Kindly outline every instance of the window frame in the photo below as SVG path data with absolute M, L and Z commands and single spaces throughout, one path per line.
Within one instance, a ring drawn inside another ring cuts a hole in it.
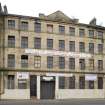
M 7 89 L 15 89 L 15 75 L 8 75 L 7 80 Z
M 34 37 L 34 48 L 37 49 L 41 49 L 41 38 L 37 37 Z
M 29 25 L 28 21 L 21 21 L 21 24 L 20 29 L 23 31 L 28 31 Z
M 13 67 L 14 69 L 15 65 L 15 54 L 8 54 L 8 67 Z
M 47 39 L 47 49 L 52 50 L 53 48 L 53 39 Z
M 61 25 L 59 25 L 59 34 L 65 34 L 65 26 Z
M 88 83 L 88 88 L 90 89 L 94 89 L 95 88 L 95 84 L 93 83 L 96 83 L 92 80 L 89 80 Z
M 103 71 L 103 60 L 98 60 L 98 69 L 99 71 Z
M 80 70 L 85 70 L 86 68 L 85 59 L 79 59 L 79 64 Z
M 69 69 L 71 70 L 75 70 L 75 58 L 69 58 Z
M 65 89 L 65 77 L 59 77 L 59 89 Z
M 8 38 L 8 47 L 11 48 L 15 48 L 15 36 L 11 35 L 9 35 Z
M 104 81 L 103 82 L 103 77 L 98 77 L 98 89 L 103 89 Z
M 34 24 L 34 31 L 37 33 L 41 33 L 41 23 L 36 21 Z
M 69 51 L 74 52 L 75 52 L 75 41 L 69 41 Z
M 21 39 L 21 48 L 28 48 L 28 37 L 24 36 L 22 36 Z
M 41 56 L 34 56 L 34 68 L 40 68 L 41 66 Z
M 95 50 L 94 46 L 95 48 L 94 43 L 89 43 L 89 53 L 93 53 L 92 54 L 94 53 L 94 48 Z
M 79 42 L 79 52 L 85 52 L 85 42 Z
M 98 53 L 101 54 L 103 53 L 103 44 L 98 44 Z
M 89 31 L 89 36 L 90 38 L 94 38 L 94 33 L 95 35 L 94 30 L 89 30 L 88 33 Z
M 76 88 L 75 81 L 75 76 L 71 76 L 73 77 L 69 77 L 69 89 L 75 89 Z
M 59 57 L 59 69 L 65 69 L 65 57 Z
M 85 76 L 80 76 L 79 79 L 79 89 L 85 89 Z
M 53 33 L 53 24 L 47 24 L 47 32 L 49 33 Z
M 70 36 L 75 36 L 75 28 L 73 27 L 69 27 Z
M 51 69 L 52 67 L 53 69 L 53 56 L 47 56 L 47 68 Z
M 85 35 L 85 29 L 81 28 L 79 30 L 79 37 L 84 37 Z
M 24 68 L 28 68 L 28 55 L 21 55 L 21 67 Z M 23 58 L 24 58 L 24 59 L 23 60 Z
M 8 20 L 8 29 L 15 29 L 15 20 Z
M 59 40 L 59 49 L 60 51 L 64 51 L 65 49 L 65 40 Z

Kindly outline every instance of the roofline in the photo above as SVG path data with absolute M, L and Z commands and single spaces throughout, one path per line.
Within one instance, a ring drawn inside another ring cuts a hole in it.
M 11 16 L 20 18 L 24 18 L 36 20 L 38 19 L 39 20 L 48 21 L 62 23 L 71 24 L 83 26 L 88 27 L 94 28 L 97 29 L 95 28 L 105 30 L 105 27 L 104 26 L 94 25 L 87 24 L 83 23 L 78 23 L 66 22 L 53 20 L 47 19 L 42 19 L 38 17 L 30 16 L 23 15 L 13 14 L 1 14 L 1 16 Z

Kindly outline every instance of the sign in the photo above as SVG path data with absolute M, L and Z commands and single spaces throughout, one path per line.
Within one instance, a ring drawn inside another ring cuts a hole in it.
M 63 77 L 61 76 L 66 77 L 72 77 L 73 75 L 71 72 L 70 74 L 64 73 L 46 73 L 46 76 L 59 76 Z
M 54 79 L 53 77 L 43 77 L 43 80 L 48 81 L 50 81 Z
M 86 81 L 93 80 L 97 80 L 97 75 L 95 74 L 85 74 L 85 79 Z
M 91 54 L 85 53 L 72 52 L 68 51 L 67 53 L 67 51 L 63 51 L 51 50 L 46 50 L 32 49 L 25 49 L 25 53 L 27 54 L 40 55 L 55 56 L 53 55 L 58 56 L 65 56 L 70 57 L 68 56 L 75 57 L 80 57 L 87 58 L 91 58 Z
M 21 79 L 19 79 L 18 83 L 26 83 L 28 81 Z
M 29 79 L 29 73 L 27 72 L 17 72 L 17 79 Z

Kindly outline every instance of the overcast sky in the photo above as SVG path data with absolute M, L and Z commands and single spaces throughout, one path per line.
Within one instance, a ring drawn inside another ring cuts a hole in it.
M 97 18 L 97 23 L 98 25 L 102 25 L 105 26 L 105 0 L 0 0 L 1 4 L 4 5 L 6 4 L 8 9 L 8 12 L 14 14 L 24 15 L 33 16 L 37 17 L 39 13 L 45 13 L 43 14 L 47 15 L 56 11 L 59 10 L 63 12 L 68 16 L 72 18 L 78 18 L 81 23 L 89 23 L 90 20 L 95 17 Z

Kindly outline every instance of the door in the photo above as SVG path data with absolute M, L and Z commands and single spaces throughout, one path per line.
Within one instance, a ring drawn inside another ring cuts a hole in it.
M 55 95 L 55 81 L 41 81 L 41 86 L 40 84 L 41 88 L 40 87 L 41 90 L 41 99 L 54 99 Z
M 33 97 L 36 98 L 37 96 L 37 76 L 33 75 L 31 75 L 30 78 L 30 97 L 33 98 Z

